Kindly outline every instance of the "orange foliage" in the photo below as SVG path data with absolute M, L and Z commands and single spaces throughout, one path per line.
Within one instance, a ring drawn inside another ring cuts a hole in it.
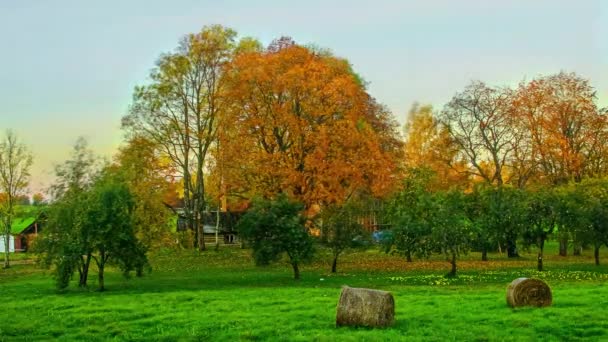
M 540 167 L 541 172 L 547 180 L 553 183 L 571 180 L 580 180 L 584 175 L 592 176 L 606 173 L 600 166 L 604 164 L 605 152 L 604 143 L 606 136 L 607 123 L 605 116 L 601 115 L 595 104 L 595 92 L 588 81 L 575 75 L 562 72 L 556 75 L 536 79 L 526 84 L 521 84 L 514 100 L 515 115 L 525 125 L 525 129 L 529 132 L 533 147 L 531 157 Z
M 254 195 L 272 196 L 278 193 L 286 193 L 303 201 L 309 209 L 313 204 L 340 203 L 357 191 L 367 191 L 379 196 L 389 192 L 396 180 L 397 163 L 400 145 L 395 133 L 395 124 L 390 114 L 367 94 L 346 61 L 326 54 L 319 54 L 298 45 L 288 45 L 271 51 L 242 53 L 235 58 L 226 73 L 227 95 L 233 104 L 222 119 L 220 131 L 220 162 L 226 190 L 229 194 L 249 198 Z

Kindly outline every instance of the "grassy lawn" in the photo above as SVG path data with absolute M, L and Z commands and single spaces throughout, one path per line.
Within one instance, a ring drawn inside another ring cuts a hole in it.
M 520 260 L 510 260 L 493 254 L 490 262 L 477 261 L 480 255 L 473 253 L 460 263 L 460 277 L 449 280 L 443 277 L 450 265 L 441 258 L 407 263 L 400 258 L 372 250 L 345 256 L 336 275 L 329 274 L 329 259 L 302 267 L 302 281 L 292 281 L 289 267 L 284 264 L 263 268 L 254 267 L 247 250 L 226 248 L 218 252 L 165 251 L 152 256 L 153 272 L 142 278 L 123 279 L 118 272 L 110 272 L 106 280 L 108 291 L 103 293 L 73 288 L 62 294 L 55 292 L 50 275 L 32 265 L 17 265 L 8 270 L 0 270 L 0 292 L 3 304 L 0 313 L 0 341 L 25 340 L 37 341 L 44 340 L 226 340 L 377 341 L 396 340 L 454 341 L 541 340 L 608 340 L 608 321 L 606 317 L 608 302 L 608 266 L 594 267 L 590 251 L 580 257 L 559 258 L 551 249 L 545 259 L 546 272 L 539 274 L 535 271 L 535 256 L 527 253 Z M 396 325 L 390 329 L 335 328 L 335 310 L 341 285 L 391 290 L 396 299 Z M 506 305 L 505 292 L 508 282 L 520 276 L 543 277 L 553 288 L 554 306 L 542 309 L 534 308 L 511 309 Z M 92 270 L 91 287 L 95 286 L 95 270 Z

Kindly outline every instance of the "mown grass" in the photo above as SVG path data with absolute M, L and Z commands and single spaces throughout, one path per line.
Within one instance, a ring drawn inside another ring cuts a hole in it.
M 81 340 L 93 341 L 110 340 L 203 340 L 378 341 L 394 340 L 457 341 L 608 340 L 608 322 L 606 318 L 608 303 L 608 267 L 594 266 L 589 251 L 581 257 L 559 258 L 550 250 L 545 260 L 546 272 L 535 272 L 536 259 L 532 253 L 514 261 L 493 254 L 491 262 L 481 263 L 475 253 L 465 257 L 460 264 L 460 277 L 453 279 L 443 278 L 449 266 L 441 257 L 407 263 L 401 258 L 372 250 L 344 256 L 338 274 L 331 274 L 327 251 L 319 250 L 319 260 L 303 267 L 301 281 L 294 281 L 288 266 L 283 264 L 262 268 L 255 268 L 247 250 L 225 248 L 218 252 L 164 251 L 152 255 L 153 272 L 142 278 L 123 279 L 117 271 L 109 273 L 106 282 L 108 292 L 94 292 L 95 278 L 91 278 L 91 290 L 71 288 L 64 293 L 56 293 L 49 273 L 29 265 L 17 265 L 9 270 L 0 271 L 0 293 L 2 300 L 0 315 L 0 341 Z M 391 290 L 396 300 L 396 324 L 389 329 L 335 328 L 335 310 L 341 286 L 346 285 Z M 547 308 L 523 308 L 514 310 L 506 306 L 505 291 L 508 282 L 520 276 L 536 276 L 545 279 L 553 289 L 554 305 Z

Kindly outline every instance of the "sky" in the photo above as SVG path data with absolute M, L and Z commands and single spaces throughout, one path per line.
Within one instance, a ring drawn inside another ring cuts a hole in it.
M 174 49 L 182 35 L 199 31 L 204 25 L 219 24 L 235 29 L 241 36 L 252 36 L 267 44 L 275 38 L 288 34 L 299 44 L 311 44 L 330 49 L 337 55 L 348 59 L 368 83 L 371 95 L 389 107 L 402 124 L 413 102 L 428 103 L 439 109 L 455 94 L 473 80 L 480 80 L 492 85 L 513 86 L 521 81 L 562 71 L 574 72 L 589 80 L 596 89 L 600 107 L 608 107 L 608 0 L 515 0 L 511 1 L 467 0 L 336 1 L 324 0 L 291 1 L 201 0 L 107 0 L 101 1 L 61 0 L 0 0 L 0 130 L 13 129 L 34 155 L 30 188 L 32 192 L 44 189 L 52 182 L 53 166 L 67 159 L 74 143 L 79 136 L 87 138 L 94 152 L 109 158 L 124 139 L 119 120 L 127 113 L 134 87 L 145 83 L 149 73 L 160 54 Z

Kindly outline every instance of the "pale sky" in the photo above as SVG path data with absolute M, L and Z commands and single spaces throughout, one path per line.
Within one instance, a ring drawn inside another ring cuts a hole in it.
M 481 80 L 493 85 L 514 85 L 522 80 L 563 71 L 574 72 L 588 79 L 597 90 L 600 106 L 608 106 L 608 0 L 545 0 L 491 1 L 487 0 L 365 1 L 335 1 L 323 0 L 292 1 L 122 0 L 86 1 L 77 0 L 0 0 L 0 130 L 13 129 L 35 154 L 31 190 L 38 190 L 49 185 L 54 165 L 65 160 L 78 136 L 86 136 L 95 152 L 109 157 L 121 142 L 120 118 L 127 112 L 134 86 L 146 82 L 148 73 L 161 53 L 172 50 L 183 35 L 200 30 L 203 25 L 220 24 L 233 28 L 242 36 L 253 36 L 267 44 L 274 38 L 287 34 L 300 44 L 313 44 L 333 50 L 336 55 L 347 58 L 368 82 L 370 94 L 389 107 L 402 123 L 412 102 L 430 103 L 439 109 L 471 80 Z

